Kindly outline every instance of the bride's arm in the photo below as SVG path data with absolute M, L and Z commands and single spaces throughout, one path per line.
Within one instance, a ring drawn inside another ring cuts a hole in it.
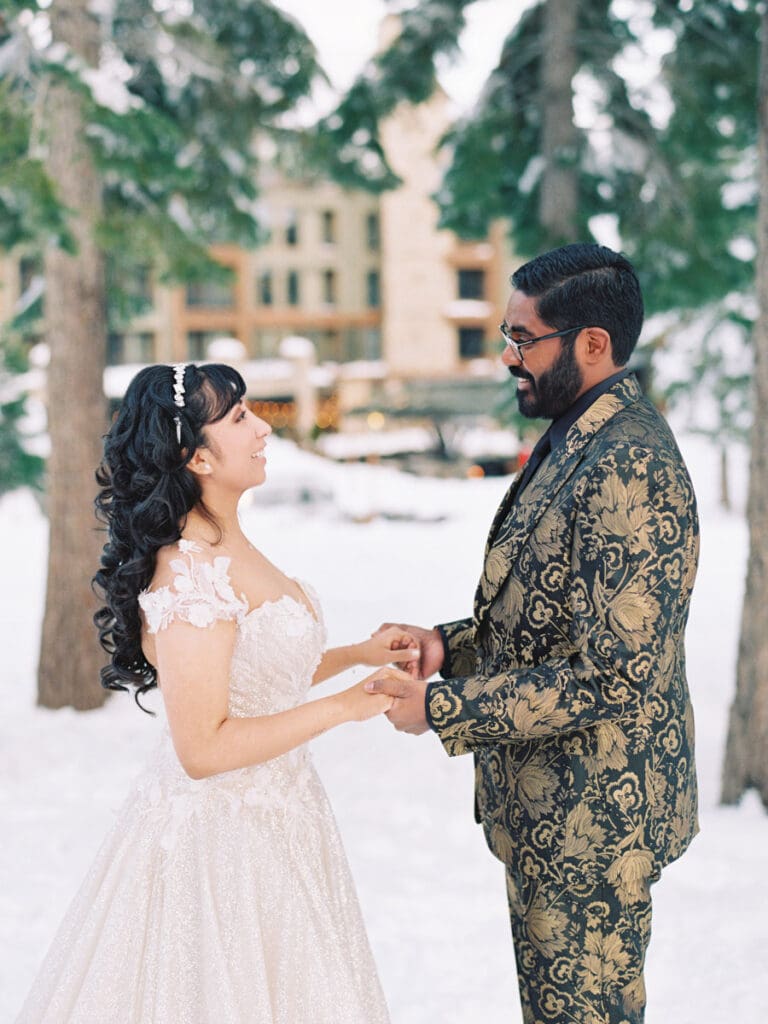
M 265 762 L 299 746 L 333 727 L 348 721 L 362 721 L 390 709 L 393 698 L 368 695 L 363 688 L 365 679 L 346 690 L 275 714 L 248 718 L 229 717 L 228 710 L 230 665 L 235 636 L 235 621 L 220 620 L 204 629 L 184 621 L 175 621 L 156 634 L 157 669 L 172 739 L 180 763 L 189 776 L 196 779 Z
M 325 651 L 312 680 L 313 686 L 357 665 L 382 666 L 392 662 L 410 662 L 419 659 L 419 646 L 413 636 L 395 625 L 364 641 L 356 644 L 331 648 Z

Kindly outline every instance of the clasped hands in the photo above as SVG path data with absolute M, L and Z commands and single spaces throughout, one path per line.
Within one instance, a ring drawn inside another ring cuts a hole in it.
M 391 652 L 418 649 L 418 657 L 405 661 L 393 655 L 392 661 L 400 661 L 402 668 L 386 667 L 365 683 L 365 691 L 374 694 L 385 694 L 395 698 L 391 707 L 386 713 L 387 717 L 397 730 L 418 736 L 428 730 L 425 706 L 427 679 L 442 667 L 444 655 L 442 641 L 438 631 L 405 624 L 385 623 L 373 634 L 374 638 L 389 634 Z M 400 635 L 393 634 L 391 630 L 400 630 Z

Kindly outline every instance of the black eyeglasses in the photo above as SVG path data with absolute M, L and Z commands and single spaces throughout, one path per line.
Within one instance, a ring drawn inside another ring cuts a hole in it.
M 524 361 L 523 348 L 532 345 L 537 342 L 566 335 L 570 333 L 582 330 L 586 325 L 568 328 L 526 340 L 518 340 L 513 337 L 506 322 L 502 322 L 499 326 L 500 331 L 505 340 L 506 345 L 513 351 L 515 355 L 521 362 Z

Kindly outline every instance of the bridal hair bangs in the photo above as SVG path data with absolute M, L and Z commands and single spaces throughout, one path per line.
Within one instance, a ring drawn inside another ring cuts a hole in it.
M 158 549 L 179 541 L 188 512 L 196 506 L 213 521 L 203 504 L 199 481 L 186 467 L 198 447 L 206 446 L 205 427 L 222 419 L 245 396 L 245 383 L 238 372 L 223 364 L 187 365 L 155 365 L 144 368 L 132 379 L 113 424 L 104 439 L 104 456 L 95 476 L 100 489 L 95 501 L 96 516 L 107 528 L 107 540 L 92 584 L 105 603 L 94 616 L 100 643 L 111 659 L 101 670 L 101 683 L 106 689 L 127 690 L 133 686 L 135 698 L 157 686 L 156 669 L 144 656 L 141 646 L 141 619 L 137 595 L 149 586 L 155 570 Z

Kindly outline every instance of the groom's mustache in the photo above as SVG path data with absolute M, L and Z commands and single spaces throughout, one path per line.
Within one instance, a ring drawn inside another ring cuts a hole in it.
M 534 388 L 535 386 L 535 381 L 532 375 L 523 370 L 521 367 L 511 366 L 508 369 L 510 374 L 514 377 L 529 381 Z

